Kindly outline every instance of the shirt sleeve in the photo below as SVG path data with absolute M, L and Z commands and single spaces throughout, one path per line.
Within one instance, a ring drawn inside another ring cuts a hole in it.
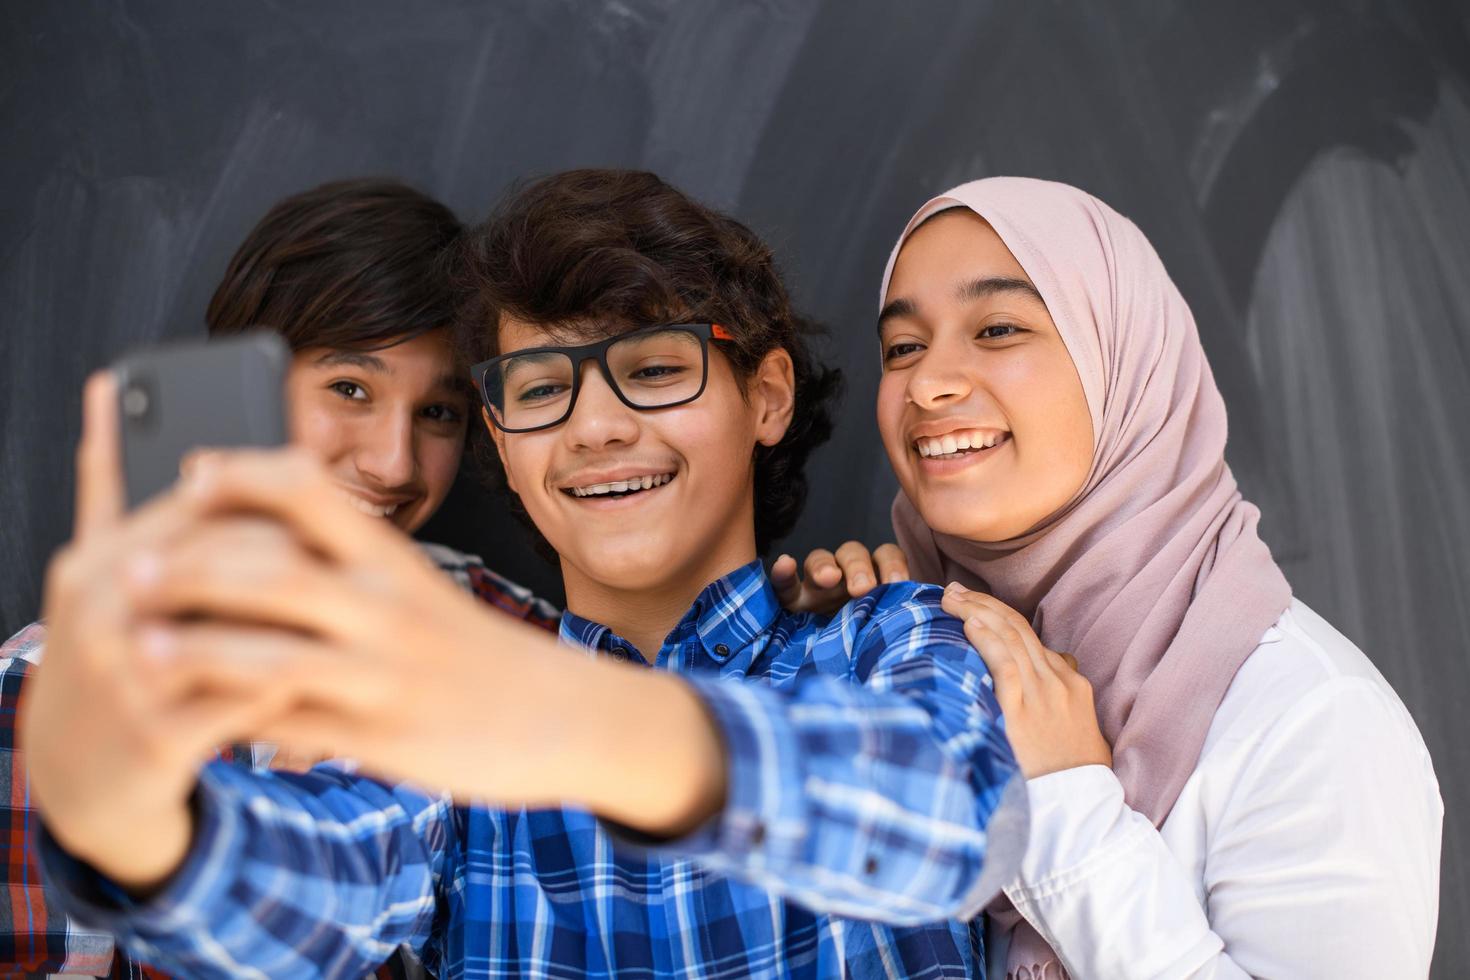
M 30 802 L 24 758 L 15 742 L 20 699 L 29 673 L 42 656 L 46 627 L 34 622 L 0 646 L 0 843 L 4 880 L 0 890 L 0 976 L 58 974 L 100 976 L 109 973 L 115 952 L 111 935 L 82 928 L 66 919 L 53 896 L 43 887 L 34 845 L 41 823 Z
M 905 925 L 974 916 L 1015 874 L 1024 848 L 1027 822 L 1024 785 L 1003 727 L 987 670 L 963 634 L 962 624 L 940 611 L 938 589 L 907 587 L 871 611 L 851 604 L 828 630 L 839 630 L 852 671 L 849 678 L 812 675 L 786 686 L 691 677 L 725 743 L 728 769 L 727 802 L 721 814 L 690 837 L 666 844 L 668 850 L 796 901 L 817 912 Z
M 67 911 L 77 920 L 115 934 L 128 952 L 171 973 L 197 978 L 363 976 L 388 959 L 401 942 L 420 950 L 428 940 L 454 824 L 452 802 L 403 787 L 390 787 L 325 764 L 303 774 L 255 772 L 217 761 L 202 769 L 196 796 L 195 839 L 182 867 L 162 890 L 145 902 L 134 902 L 90 868 L 74 860 L 44 833 L 40 849 L 44 873 Z
M 1031 779 L 1032 839 L 1019 881 L 1005 890 L 1019 910 L 1052 945 L 1073 977 L 1245 978 L 1259 976 L 1424 977 L 1428 972 L 1436 924 L 1440 827 L 1443 809 L 1426 757 L 1383 693 L 1359 678 L 1342 678 L 1323 685 L 1268 731 L 1211 822 L 1203 871 L 1185 869 L 1149 820 L 1126 805 L 1122 785 L 1106 766 L 1081 767 Z

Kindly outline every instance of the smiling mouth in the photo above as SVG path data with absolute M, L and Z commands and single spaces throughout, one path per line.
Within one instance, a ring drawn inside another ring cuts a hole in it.
M 980 453 L 1004 444 L 1010 440 L 1011 433 L 1003 431 L 961 430 L 938 437 L 921 437 L 913 441 L 913 447 L 922 459 L 953 460 Z
M 615 481 L 579 486 L 565 487 L 561 488 L 563 493 L 576 498 L 598 498 L 602 499 L 627 497 L 653 490 L 668 484 L 674 479 L 675 473 L 662 473 L 637 476 Z
M 342 491 L 342 494 L 353 507 L 368 516 L 380 518 L 389 518 L 403 506 L 403 502 L 386 505 L 378 505 L 364 499 L 356 494 L 349 491 Z

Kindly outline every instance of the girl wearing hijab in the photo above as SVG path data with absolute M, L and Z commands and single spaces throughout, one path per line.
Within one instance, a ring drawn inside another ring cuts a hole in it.
M 967 183 L 923 205 L 904 230 L 884 276 L 880 325 L 884 369 L 877 408 L 882 437 L 902 488 L 894 506 L 894 527 L 917 579 L 951 584 L 945 601 L 990 666 L 1031 798 L 1030 843 L 1022 872 L 991 910 L 991 975 L 1021 980 L 1109 977 L 1412 977 L 1428 973 L 1436 924 L 1442 800 L 1424 743 L 1402 703 L 1363 653 L 1294 596 L 1257 532 L 1258 510 L 1243 499 L 1225 460 L 1226 416 L 1188 308 L 1141 231 L 1106 205 L 1076 188 L 1034 179 L 996 178 Z

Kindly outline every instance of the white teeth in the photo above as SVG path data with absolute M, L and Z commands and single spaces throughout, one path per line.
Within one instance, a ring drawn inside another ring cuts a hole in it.
M 356 509 L 369 516 L 383 518 L 391 516 L 398 508 L 398 504 L 383 506 L 375 505 L 352 493 L 343 491 L 343 496 Z
M 583 497 L 652 489 L 670 482 L 674 478 L 672 473 L 647 475 L 604 483 L 571 488 L 572 495 L 579 497 Z
M 1007 434 L 1000 432 L 986 432 L 982 430 L 966 430 L 946 434 L 939 437 L 922 437 L 915 440 L 915 445 L 921 457 L 928 458 L 953 455 L 966 450 L 992 448 L 1005 440 Z

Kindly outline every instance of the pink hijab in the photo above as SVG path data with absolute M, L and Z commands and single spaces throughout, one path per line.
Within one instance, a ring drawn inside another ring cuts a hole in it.
M 1066 506 L 1020 538 L 985 544 L 932 532 L 902 491 L 893 504 L 894 529 L 917 580 L 960 583 L 990 593 L 1028 614 L 1046 647 L 1073 654 L 1094 689 L 1101 730 L 1113 747 L 1114 767 L 1130 806 L 1161 825 L 1196 765 L 1208 727 L 1237 670 L 1291 601 L 1290 587 L 1257 533 L 1259 511 L 1243 499 L 1224 457 L 1227 429 L 1225 407 L 1206 361 L 1191 312 L 1146 238 L 1133 223 L 1082 190 L 1045 180 L 1000 177 L 966 183 L 926 203 L 909 222 L 887 263 L 879 305 L 886 302 L 889 278 L 903 241 L 927 218 L 947 208 L 967 207 L 990 224 L 1039 290 L 1077 368 L 1092 418 L 1094 450 L 1091 468 L 1081 490 Z M 1013 980 L 1063 975 L 1055 954 L 1003 897 L 992 910 L 1002 924 L 1016 923 L 1006 969 Z

